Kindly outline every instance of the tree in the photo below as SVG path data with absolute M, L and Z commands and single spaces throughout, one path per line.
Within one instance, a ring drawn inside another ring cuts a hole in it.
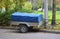
M 37 9 L 38 3 L 39 0 L 27 0 L 32 3 L 32 7 L 34 8 L 31 9 L 36 10 Z
M 11 7 L 13 3 L 12 2 L 11 0 L 2 0 L 2 2 L 0 2 L 0 9 L 2 6 L 2 9 L 5 8 L 5 12 L 1 12 L 4 10 L 1 11 L 0 16 L 1 19 L 0 20 L 1 23 L 6 24 L 7 24 L 10 19 L 11 10 L 10 12 L 11 8 L 9 7 Z
M 1 3 L 2 0 L 0 0 Z
M 24 6 L 24 2 L 28 1 L 26 0 L 14 0 L 15 6 L 15 13 L 17 11 L 21 11 L 22 9 L 23 4 Z
M 43 8 L 44 5 L 43 0 L 38 0 L 38 8 Z
M 56 0 L 53 0 L 53 5 L 52 16 L 52 20 L 51 25 L 56 25 Z

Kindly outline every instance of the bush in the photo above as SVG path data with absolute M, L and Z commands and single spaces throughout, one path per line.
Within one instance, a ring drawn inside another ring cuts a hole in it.
M 56 8 L 58 12 L 59 10 L 60 12 L 60 8 L 59 7 Z
M 6 12 L 0 13 L 0 25 L 4 25 L 2 24 L 6 25 L 9 24 L 11 16 L 11 15 L 14 11 L 15 10 L 10 10 L 10 12 L 9 10 L 7 14 Z

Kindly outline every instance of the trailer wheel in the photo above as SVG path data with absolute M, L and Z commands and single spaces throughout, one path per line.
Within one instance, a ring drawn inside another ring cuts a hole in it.
M 25 25 L 20 25 L 19 31 L 22 33 L 24 33 L 28 32 L 28 27 Z

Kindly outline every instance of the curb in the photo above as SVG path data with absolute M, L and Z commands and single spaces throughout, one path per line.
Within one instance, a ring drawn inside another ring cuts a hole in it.
M 0 29 L 17 29 L 14 27 L 1 27 L 0 25 Z
M 40 31 L 44 32 L 53 33 L 60 34 L 60 30 L 49 30 L 43 29 Z

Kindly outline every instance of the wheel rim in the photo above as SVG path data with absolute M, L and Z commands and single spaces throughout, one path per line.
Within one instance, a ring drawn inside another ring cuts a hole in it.
M 27 27 L 21 27 L 21 32 L 27 32 Z

